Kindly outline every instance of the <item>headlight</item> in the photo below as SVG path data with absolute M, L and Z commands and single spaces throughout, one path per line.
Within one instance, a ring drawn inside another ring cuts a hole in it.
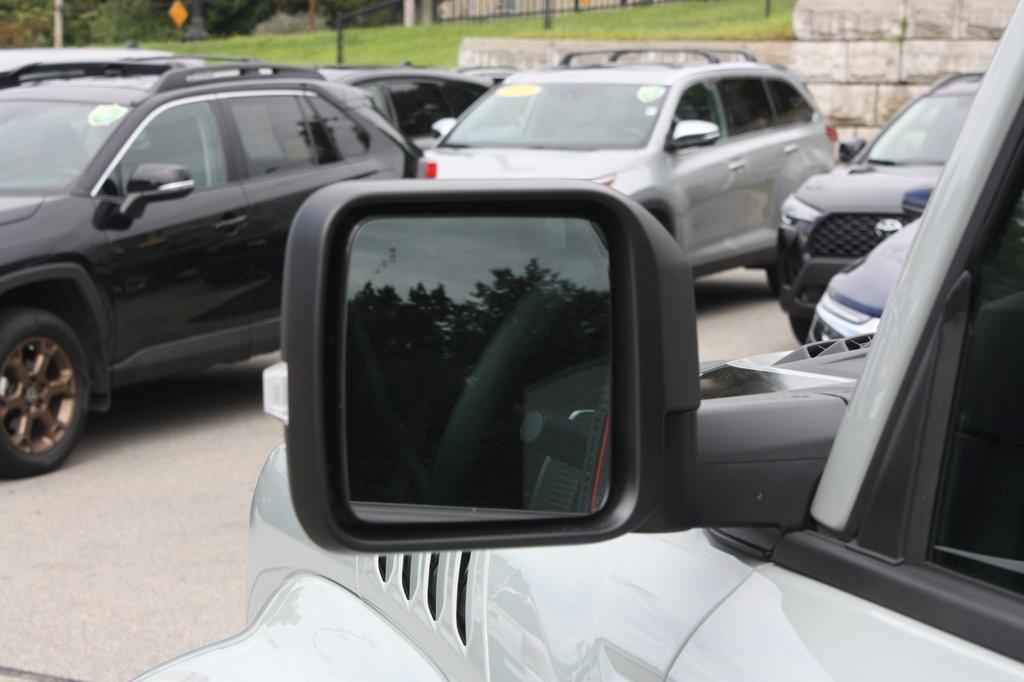
M 797 199 L 794 195 L 790 195 L 783 203 L 781 207 L 781 220 L 784 226 L 797 226 L 809 224 L 813 222 L 823 215 L 823 212 Z

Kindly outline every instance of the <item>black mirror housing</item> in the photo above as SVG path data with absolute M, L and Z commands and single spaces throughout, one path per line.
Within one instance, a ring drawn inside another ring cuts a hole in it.
M 450 181 L 442 182 L 401 180 L 341 184 L 321 189 L 309 198 L 296 215 L 290 234 L 286 259 L 282 329 L 284 358 L 288 362 L 289 422 L 286 432 L 290 483 L 294 507 L 305 532 L 322 548 L 380 552 L 555 544 L 608 539 L 643 526 L 676 491 L 665 489 L 667 477 L 679 467 L 668 462 L 685 456 L 695 445 L 695 415 L 700 398 L 692 273 L 689 264 L 675 241 L 646 210 L 620 193 L 584 181 Z M 356 230 L 369 219 L 398 217 L 426 218 L 446 215 L 500 217 L 556 216 L 585 219 L 599 227 L 608 250 L 611 320 L 611 476 L 606 503 L 590 515 L 562 516 L 527 513 L 486 514 L 469 508 L 417 508 L 416 521 L 383 507 L 370 514 L 351 498 L 349 458 L 344 430 L 346 334 L 339 331 L 347 318 L 345 289 Z
M 852 138 L 852 139 L 840 142 L 838 153 L 838 158 L 841 163 L 847 163 L 854 159 L 867 144 L 866 140 L 859 138 Z
M 186 168 L 177 164 L 145 163 L 135 168 L 127 183 L 126 194 L 120 208 L 120 214 L 129 221 L 140 217 L 148 203 L 179 198 L 185 196 L 194 190 L 195 184 L 190 171 Z

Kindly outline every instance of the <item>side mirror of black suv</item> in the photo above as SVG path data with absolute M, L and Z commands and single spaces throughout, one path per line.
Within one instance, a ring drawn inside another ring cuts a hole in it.
M 195 189 L 195 183 L 188 168 L 175 164 L 143 163 L 135 169 L 127 183 L 127 192 L 118 212 L 130 221 L 139 218 L 148 204 L 155 201 L 162 201 L 184 197 Z

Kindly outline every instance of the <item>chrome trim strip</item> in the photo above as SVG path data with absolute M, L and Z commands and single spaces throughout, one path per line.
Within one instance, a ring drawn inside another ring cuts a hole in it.
M 164 103 L 148 114 L 128 138 L 108 165 L 89 193 L 90 197 L 95 198 L 99 193 L 100 189 L 123 158 L 127 151 L 153 119 L 165 111 L 176 107 L 199 102 L 254 96 L 298 96 L 317 97 L 316 93 L 306 90 L 266 89 L 264 90 L 243 90 L 192 96 Z

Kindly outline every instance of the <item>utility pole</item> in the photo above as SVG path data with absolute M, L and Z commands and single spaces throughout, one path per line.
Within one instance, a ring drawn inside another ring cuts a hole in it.
M 206 40 L 210 37 L 205 27 L 205 20 L 203 14 L 203 0 L 192 0 L 192 10 L 191 21 L 185 37 L 188 41 Z
M 317 30 L 317 0 L 309 0 L 308 4 L 309 20 L 309 29 L 311 32 Z
M 62 48 L 64 45 L 64 23 L 63 19 L 64 5 L 64 0 L 54 0 L 53 9 L 53 44 L 55 48 Z

